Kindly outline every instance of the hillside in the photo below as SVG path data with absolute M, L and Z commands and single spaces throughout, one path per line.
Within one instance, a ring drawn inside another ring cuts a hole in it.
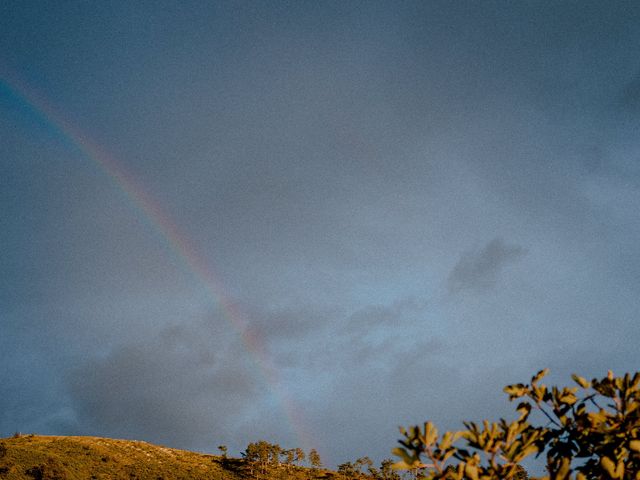
M 164 480 L 182 479 L 187 480 L 239 480 L 248 478 L 243 461 L 236 459 L 223 460 L 222 457 L 163 447 L 141 441 L 119 440 L 96 437 L 75 437 L 24 435 L 17 437 L 0 439 L 0 479 L 73 480 L 121 479 Z M 313 477 L 311 469 L 300 467 L 293 467 L 284 475 L 284 471 L 272 477 L 307 480 Z M 321 471 L 316 473 L 323 477 L 330 472 Z

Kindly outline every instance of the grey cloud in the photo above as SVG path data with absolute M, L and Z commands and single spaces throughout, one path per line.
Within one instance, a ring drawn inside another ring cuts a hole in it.
M 255 305 L 244 308 L 249 322 L 249 330 L 255 335 L 267 342 L 277 343 L 302 339 L 327 327 L 329 322 L 336 317 L 337 312 L 331 310 L 328 306 L 298 305 L 294 307 L 268 308 Z
M 636 113 L 640 112 L 640 72 L 630 81 L 624 86 L 622 93 L 620 97 L 620 101 L 622 108 Z
M 480 249 L 463 254 L 449 275 L 447 282 L 449 293 L 457 293 L 464 290 L 484 291 L 494 286 L 500 273 L 507 265 L 516 261 L 526 254 L 527 250 L 520 246 L 507 244 L 499 238 L 495 238 Z
M 395 300 L 387 304 L 376 304 L 359 307 L 351 314 L 344 313 L 344 309 L 323 310 L 311 306 L 296 311 L 286 310 L 278 312 L 275 316 L 265 315 L 255 328 L 256 333 L 268 329 L 262 337 L 268 341 L 271 352 L 280 366 L 284 368 L 296 367 L 309 372 L 321 372 L 334 368 L 343 368 L 350 364 L 366 362 L 383 363 L 414 341 L 406 333 L 414 330 L 414 323 L 423 317 L 428 301 L 414 296 L 407 296 Z M 292 339 L 306 345 L 305 350 L 287 341 Z M 293 328 L 295 332 L 287 332 Z
M 314 409 L 311 420 L 316 432 L 328 447 L 332 460 L 338 463 L 366 454 L 379 459 L 390 457 L 390 451 L 395 445 L 391 439 L 398 438 L 398 426 L 432 420 L 442 429 L 459 429 L 463 420 L 484 418 L 487 411 L 493 411 L 498 415 L 502 414 L 501 404 L 506 404 L 501 397 L 501 387 L 505 385 L 504 372 L 493 371 L 480 375 L 452 360 L 459 350 L 453 341 L 438 339 L 425 339 L 414 337 L 407 346 L 397 341 L 377 350 L 378 361 L 373 357 L 362 360 L 349 356 L 352 360 L 339 376 L 335 377 L 331 390 L 325 397 L 325 402 Z M 360 450 L 349 445 L 359 445 L 358 438 L 368 438 Z M 357 375 L 348 374 L 350 368 L 357 369 Z M 330 407 L 340 402 L 340 410 Z
M 310 351 L 316 350 L 329 331 L 334 328 L 343 316 L 341 310 L 330 305 L 306 305 L 301 303 L 297 305 L 277 307 L 257 304 L 254 299 L 247 297 L 244 303 L 243 314 L 247 321 L 247 333 L 253 338 L 259 339 L 261 346 L 276 366 L 283 369 L 300 368 L 307 369 L 312 359 L 309 355 Z M 299 346 L 304 344 L 309 346 L 303 349 Z M 317 361 L 317 354 L 313 356 Z
M 242 352 L 236 355 L 220 350 L 208 351 L 205 343 L 197 338 L 207 332 L 200 331 L 188 332 L 183 326 L 167 329 L 149 339 L 116 347 L 104 357 L 91 359 L 71 371 L 68 378 L 71 399 L 80 427 L 100 435 L 124 436 L 136 435 L 151 441 L 193 448 L 214 435 L 230 434 L 229 421 L 242 417 L 242 411 L 247 402 L 257 398 L 257 380 L 242 357 Z
M 408 316 L 422 312 L 427 306 L 428 302 L 412 296 L 396 300 L 388 305 L 370 305 L 360 309 L 351 315 L 346 323 L 346 330 L 352 332 L 360 332 L 382 326 L 390 327 L 394 327 L 406 320 Z

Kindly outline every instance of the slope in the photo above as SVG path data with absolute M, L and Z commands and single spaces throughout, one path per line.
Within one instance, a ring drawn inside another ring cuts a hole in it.
M 246 477 L 242 472 L 242 464 L 240 460 L 229 459 L 225 461 L 221 457 L 162 447 L 140 441 L 118 440 L 95 437 L 74 437 L 23 435 L 10 438 L 0 439 L 0 479 L 72 480 L 125 479 L 137 479 L 172 480 L 176 479 L 239 480 Z

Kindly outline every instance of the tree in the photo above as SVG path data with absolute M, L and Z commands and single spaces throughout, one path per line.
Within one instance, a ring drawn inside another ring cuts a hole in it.
M 254 443 L 250 443 L 246 448 L 245 452 L 242 453 L 243 458 L 249 470 L 250 475 L 255 476 L 256 479 L 259 478 L 259 474 L 266 476 L 270 464 L 271 456 L 274 447 L 275 446 L 263 440 Z M 277 446 L 278 450 L 281 447 Z
M 284 450 L 281 454 L 284 458 L 284 462 L 286 466 L 287 471 L 289 471 L 292 464 L 293 464 L 295 456 L 295 452 L 294 449 L 289 449 L 288 450 Z
M 221 451 L 223 459 L 226 459 L 227 457 L 228 449 L 226 445 L 221 445 L 216 448 Z
M 225 475 L 224 470 L 227 466 L 227 457 L 228 449 L 226 445 L 219 445 L 218 448 L 222 454 L 222 463 L 221 461 L 222 469 L 221 480 L 224 480 Z
M 338 469 L 337 471 L 343 480 L 350 479 L 355 477 L 357 472 L 354 466 L 351 462 L 345 462 L 345 463 L 338 465 Z
M 304 462 L 305 458 L 305 454 L 303 450 L 300 448 L 295 448 L 294 451 L 295 458 L 294 459 L 295 463 L 299 463 Z
M 262 440 L 257 443 L 257 450 L 258 460 L 260 467 L 262 475 L 266 476 L 268 469 L 271 457 L 271 449 L 272 445 L 265 441 Z
M 369 466 L 368 469 L 368 476 L 373 480 L 382 480 L 381 474 L 379 469 L 373 466 Z
M 400 476 L 393 468 L 394 461 L 391 459 L 385 459 L 381 461 L 379 473 L 382 480 L 400 480 Z
M 640 372 L 617 377 L 610 371 L 606 377 L 589 381 L 576 375 L 571 375 L 577 387 L 548 387 L 539 382 L 549 371 L 543 370 L 532 377 L 530 384 L 515 384 L 504 387 L 510 401 L 519 400 L 516 410 L 520 417 L 511 423 L 501 418 L 498 423 L 485 420 L 480 424 L 465 421 L 465 429 L 457 432 L 446 432 L 440 437 L 437 429 L 431 422 L 401 430 L 403 437 L 394 452 L 401 460 L 393 466 L 403 469 L 424 468 L 426 480 L 493 480 L 528 479 L 527 473 L 519 464 L 528 456 L 545 454 L 548 473 L 543 479 L 568 480 L 575 474 L 575 480 L 599 479 L 606 480 L 640 480 Z M 532 411 L 540 412 L 547 422 L 539 427 L 528 422 Z M 463 439 L 466 448 L 460 448 L 454 444 Z M 455 465 L 446 465 L 450 460 L 457 461 Z
M 242 456 L 246 466 L 248 468 L 250 477 L 255 475 L 258 479 L 257 471 L 256 467 L 259 461 L 258 444 L 256 443 L 249 443 L 244 452 L 242 452 Z
M 310 463 L 313 468 L 320 468 L 322 465 L 321 459 L 319 454 L 315 449 L 311 449 L 308 456 L 309 460 Z
M 280 455 L 282 451 L 282 449 L 280 445 L 276 444 L 270 444 L 269 449 L 270 463 L 274 465 L 277 470 L 280 466 Z
M 354 467 L 359 477 L 363 474 L 363 467 L 367 467 L 371 468 L 373 466 L 373 462 L 372 461 L 369 457 L 365 456 L 365 457 L 358 458 L 354 463 Z

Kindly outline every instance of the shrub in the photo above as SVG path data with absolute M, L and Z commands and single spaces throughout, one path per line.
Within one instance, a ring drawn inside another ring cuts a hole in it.
M 576 375 L 571 376 L 578 387 L 547 387 L 539 381 L 549 372 L 543 369 L 533 377 L 529 385 L 522 384 L 508 385 L 504 390 L 511 401 L 518 399 L 517 409 L 520 417 L 512 423 L 502 419 L 496 423 L 485 420 L 480 424 L 464 422 L 465 429 L 457 432 L 445 432 L 441 437 L 432 422 L 400 430 L 404 438 L 400 440 L 401 447 L 394 449 L 394 453 L 402 459 L 394 467 L 403 469 L 422 469 L 426 480 L 495 480 L 527 478 L 526 472 L 519 464 L 528 456 L 546 454 L 546 463 L 549 476 L 541 478 L 556 480 L 569 480 L 574 473 L 576 480 L 596 479 L 613 480 L 640 480 L 640 373 L 615 377 L 611 371 L 605 378 L 588 381 Z M 543 426 L 534 426 L 528 422 L 532 410 L 540 411 L 548 422 Z M 460 439 L 466 443 L 465 449 L 455 445 Z

